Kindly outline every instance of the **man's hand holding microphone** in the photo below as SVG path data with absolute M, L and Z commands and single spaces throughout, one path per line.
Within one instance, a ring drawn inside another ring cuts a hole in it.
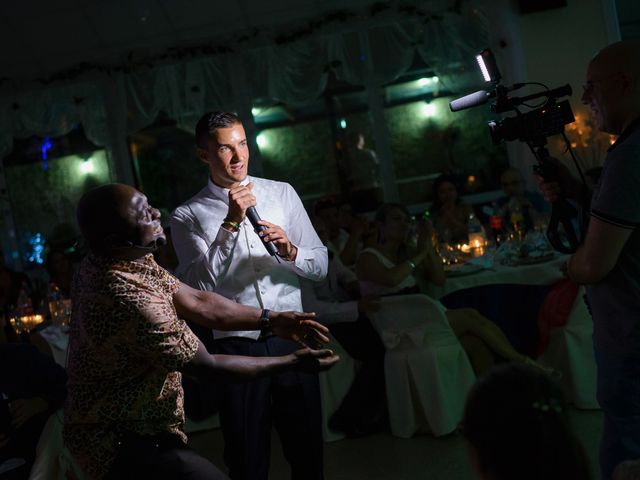
M 291 243 L 285 231 L 279 226 L 270 222 L 261 219 L 255 207 L 257 203 L 256 199 L 252 192 L 253 184 L 251 181 L 245 186 L 240 185 L 229 190 L 229 208 L 227 216 L 222 226 L 233 231 L 237 231 L 245 216 L 248 218 L 255 230 L 262 240 L 268 252 L 272 255 L 276 255 L 288 261 L 295 261 L 297 254 L 297 247 Z

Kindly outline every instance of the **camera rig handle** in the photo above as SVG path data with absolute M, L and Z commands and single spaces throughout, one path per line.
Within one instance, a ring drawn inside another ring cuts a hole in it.
M 580 234 L 574 221 L 577 217 L 579 212 L 566 198 L 558 198 L 552 205 L 551 217 L 547 229 L 547 238 L 554 249 L 562 253 L 571 254 L 575 252 L 578 248 L 580 243 Z M 547 140 L 543 138 L 535 144 L 529 144 L 539 164 L 533 167 L 535 172 L 547 181 L 552 181 L 558 178 L 558 169 L 551 159 L 548 151 L 544 145 Z M 564 240 L 560 233 L 560 225 L 564 231 L 565 237 Z

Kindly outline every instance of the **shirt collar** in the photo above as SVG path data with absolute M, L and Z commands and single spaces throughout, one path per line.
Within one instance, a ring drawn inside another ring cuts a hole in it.
M 229 189 L 220 186 L 214 183 L 212 179 L 209 176 L 208 183 L 208 188 L 211 193 L 217 198 L 228 204 L 229 193 Z M 250 178 L 248 175 L 245 179 L 240 182 L 240 185 L 245 186 L 250 182 Z
M 610 152 L 630 136 L 634 132 L 640 127 L 640 117 L 630 123 L 623 131 L 612 145 L 608 148 L 607 152 Z

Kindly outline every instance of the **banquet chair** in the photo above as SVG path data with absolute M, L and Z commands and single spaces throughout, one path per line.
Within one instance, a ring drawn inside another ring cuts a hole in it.
M 563 374 L 561 381 L 568 399 L 572 403 L 578 408 L 587 409 L 599 409 L 596 397 L 596 369 L 592 339 L 593 329 L 592 319 L 584 300 L 584 288 L 581 287 L 564 326 L 555 328 L 550 333 L 549 345 L 546 350 L 538 359 L 543 364 L 558 370 Z
M 29 476 L 29 480 L 83 480 L 86 478 L 68 450 L 64 445 L 62 436 L 63 422 L 63 410 L 59 409 L 50 416 L 42 432 L 36 448 L 36 457 Z
M 391 431 L 396 436 L 408 438 L 418 432 L 430 432 L 438 437 L 455 431 L 462 416 L 466 396 L 476 378 L 468 358 L 447 320 L 441 305 L 426 295 L 413 294 L 382 298 L 380 309 L 371 315 L 372 324 L 379 332 L 387 350 L 385 357 L 385 376 Z

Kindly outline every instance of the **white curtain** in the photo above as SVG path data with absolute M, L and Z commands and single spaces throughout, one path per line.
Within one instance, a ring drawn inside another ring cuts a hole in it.
M 488 43 L 487 20 L 479 10 L 470 8 L 460 14 L 444 9 L 450 2 L 424 2 L 431 7 L 430 16 L 423 17 L 380 20 L 367 24 L 360 20 L 339 32 L 322 33 L 282 45 L 273 45 L 198 59 L 190 59 L 169 65 L 151 66 L 143 71 L 121 74 L 120 107 L 108 115 L 102 87 L 106 81 L 87 81 L 47 87 L 9 99 L 0 99 L 0 157 L 11 152 L 13 139 L 30 135 L 57 136 L 67 134 L 75 124 L 80 123 L 92 142 L 109 150 L 112 143 L 126 140 L 110 138 L 109 132 L 135 132 L 151 124 L 162 110 L 183 126 L 191 130 L 202 112 L 214 109 L 235 109 L 239 103 L 234 94 L 230 55 L 241 57 L 247 84 L 252 98 L 268 98 L 297 106 L 316 99 L 325 89 L 329 69 L 333 70 L 338 79 L 354 85 L 380 86 L 393 81 L 409 69 L 416 54 L 433 69 L 448 89 L 457 93 L 469 88 L 478 78 L 473 67 L 474 55 Z M 121 122 L 120 128 L 108 127 L 106 118 L 111 122 Z M 365 58 L 369 51 L 371 59 Z

